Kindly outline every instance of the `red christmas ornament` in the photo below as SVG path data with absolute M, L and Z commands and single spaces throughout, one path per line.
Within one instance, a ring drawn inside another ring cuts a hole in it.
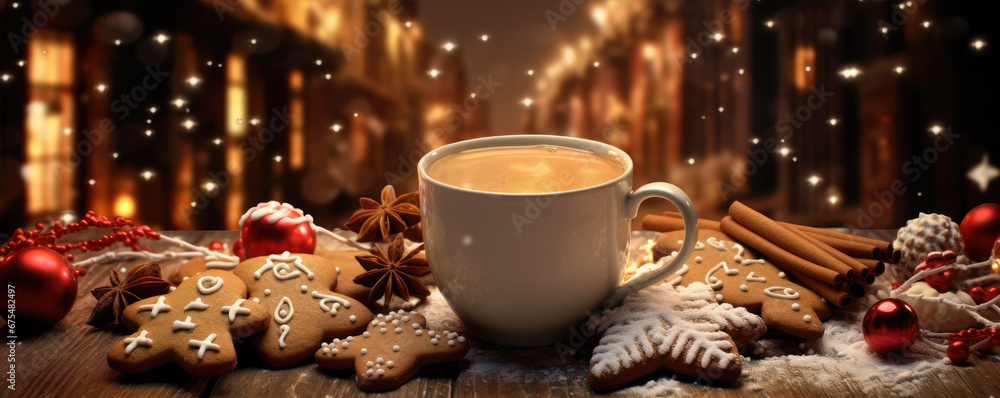
M 986 289 L 983 296 L 983 302 L 987 302 L 992 300 L 997 297 L 1000 293 L 1000 288 L 996 287 L 991 287 L 987 289 Z
M 25 319 L 52 326 L 66 316 L 74 304 L 77 293 L 77 277 L 85 274 L 84 269 L 74 269 L 67 259 L 60 253 L 44 247 L 28 247 L 14 252 L 0 263 L 0 286 L 4 286 L 3 291 L 3 303 L 9 303 L 12 299 L 15 303 L 14 315 L 17 320 Z M 13 294 L 11 298 L 8 286 L 13 286 Z
M 311 216 L 306 215 L 300 210 L 295 208 L 289 204 L 272 201 L 261 203 L 247 211 L 240 219 L 241 231 L 241 238 L 234 247 L 234 253 L 244 259 L 285 252 L 313 254 L 315 250 L 316 238 Z
M 954 363 L 961 363 L 966 361 L 969 357 L 970 351 L 969 346 L 966 342 L 962 341 L 952 341 L 949 345 L 947 349 L 947 354 L 949 359 Z
M 980 304 L 984 302 L 984 297 L 985 291 L 981 287 L 975 286 L 977 287 L 970 288 L 967 292 L 976 304 Z
M 990 257 L 992 248 L 1000 235 L 1000 204 L 986 203 L 975 207 L 966 214 L 960 225 L 960 229 L 965 247 L 965 254 L 973 261 L 981 261 L 986 260 Z
M 222 242 L 217 241 L 213 241 L 208 245 L 208 249 L 214 251 L 218 252 L 222 252 L 224 250 L 225 246 Z
M 913 345 L 916 335 L 919 331 L 919 326 L 917 316 L 913 308 L 907 303 L 898 299 L 885 299 L 874 304 L 867 312 L 863 320 L 863 333 L 866 343 L 877 353 L 884 356 L 890 353 L 902 354 L 908 348 Z

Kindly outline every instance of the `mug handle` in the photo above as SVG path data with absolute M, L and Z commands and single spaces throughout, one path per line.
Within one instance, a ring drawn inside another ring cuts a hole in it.
M 638 276 L 619 286 L 613 292 L 610 299 L 616 305 L 620 304 L 625 297 L 634 292 L 658 283 L 674 273 L 676 269 L 686 261 L 692 252 L 697 241 L 697 216 L 690 198 L 680 189 L 672 184 L 661 182 L 654 182 L 642 186 L 628 195 L 625 204 L 626 216 L 631 219 L 636 217 L 639 205 L 646 199 L 656 197 L 667 199 L 679 209 L 684 225 L 684 240 L 681 248 L 676 256 L 667 264 L 654 271 Z

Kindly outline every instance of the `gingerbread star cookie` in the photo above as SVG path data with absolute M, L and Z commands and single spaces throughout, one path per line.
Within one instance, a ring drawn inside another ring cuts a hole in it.
M 426 318 L 415 312 L 399 311 L 385 315 L 379 315 L 369 323 L 367 329 L 362 334 L 341 339 L 335 339 L 328 343 L 323 343 L 322 348 L 315 353 L 317 364 L 321 367 L 331 369 L 354 369 L 356 373 L 356 383 L 363 389 L 373 391 L 389 390 L 399 387 L 411 378 L 421 366 L 458 360 L 466 355 L 470 347 L 467 338 L 450 331 L 438 332 L 426 329 Z
M 586 325 L 601 336 L 598 346 L 594 349 L 590 364 L 590 386 L 597 391 L 620 387 L 654 372 L 661 368 L 666 368 L 680 374 L 717 381 L 733 381 L 741 375 L 742 363 L 736 344 L 756 339 L 765 333 L 766 329 L 762 320 L 744 309 L 716 303 L 713 289 L 698 282 L 686 287 L 675 287 L 666 283 L 643 289 L 629 295 L 620 306 L 590 320 Z
M 244 338 L 267 328 L 268 312 L 262 305 L 246 299 L 247 289 L 244 283 L 229 271 L 212 270 L 187 280 L 170 293 L 152 297 L 134 303 L 126 308 L 123 317 L 124 324 L 136 332 L 114 345 L 106 357 L 111 368 L 124 373 L 136 373 L 148 371 L 168 362 L 174 362 L 190 374 L 199 376 L 216 375 L 233 370 L 238 362 L 233 344 L 233 337 Z
M 294 365 L 309 359 L 324 340 L 351 335 L 362 331 L 374 316 L 361 302 L 330 290 L 337 284 L 338 269 L 325 258 L 308 254 L 292 254 L 285 252 L 279 255 L 271 255 L 252 258 L 242 262 L 234 269 L 233 273 L 247 284 L 252 299 L 258 301 L 270 311 L 270 326 L 266 332 L 252 338 L 251 342 L 258 355 L 273 367 L 284 367 Z
M 820 338 L 824 333 L 824 327 L 821 321 L 828 319 L 831 315 L 829 308 L 819 295 L 805 287 L 789 281 L 788 276 L 773 264 L 742 245 L 723 232 L 703 229 L 699 231 L 699 240 L 691 256 L 677 272 L 666 280 L 668 284 L 684 286 L 694 282 L 702 282 L 714 289 L 718 301 L 744 308 L 761 316 L 769 329 L 777 330 L 800 338 Z M 663 253 L 672 253 L 680 248 L 683 237 L 683 230 L 661 234 L 653 250 Z

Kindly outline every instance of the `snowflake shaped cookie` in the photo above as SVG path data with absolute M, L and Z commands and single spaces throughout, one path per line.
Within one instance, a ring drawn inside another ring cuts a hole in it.
M 421 366 L 458 360 L 468 353 L 470 346 L 467 338 L 450 331 L 439 332 L 426 329 L 426 319 L 422 314 L 400 310 L 386 315 L 379 315 L 369 323 L 366 331 L 359 335 L 333 340 L 329 343 L 323 343 L 322 348 L 315 353 L 316 362 L 321 368 L 336 369 L 354 369 L 356 373 L 356 382 L 362 389 L 374 391 L 386 390 L 399 387 L 411 378 Z
M 258 301 L 270 311 L 270 325 L 266 332 L 254 337 L 251 342 L 257 354 L 272 366 L 281 367 L 291 366 L 308 360 L 326 339 L 348 336 L 362 331 L 374 316 L 363 303 L 332 291 L 333 286 L 337 283 L 338 269 L 326 259 L 315 255 L 285 253 L 251 258 L 241 263 L 232 271 L 248 285 L 251 300 Z
M 108 363 L 113 369 L 125 373 L 136 373 L 148 371 L 172 361 L 189 373 L 197 376 L 218 375 L 235 369 L 237 360 L 232 337 L 244 338 L 267 328 L 268 311 L 260 304 L 247 300 L 247 289 L 244 283 L 229 271 L 211 270 L 189 279 L 168 294 L 151 297 L 134 303 L 126 308 L 123 317 L 124 324 L 136 332 L 114 345 L 107 355 Z
M 679 287 L 663 284 L 641 290 L 628 296 L 621 305 L 591 320 L 587 325 L 602 336 L 593 353 L 590 366 L 590 385 L 596 390 L 605 390 L 620 387 L 664 367 L 679 374 L 719 381 L 733 381 L 741 374 L 742 362 L 736 344 L 754 340 L 767 332 L 763 320 L 744 309 L 717 303 L 713 289 L 698 282 L 686 287 Z

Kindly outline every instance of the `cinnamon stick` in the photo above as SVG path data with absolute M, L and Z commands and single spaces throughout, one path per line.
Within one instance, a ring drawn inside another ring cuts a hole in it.
M 643 230 L 662 232 L 670 232 L 684 229 L 683 221 L 679 218 L 655 215 L 651 214 L 643 217 L 641 226 Z M 721 231 L 718 221 L 698 219 L 698 228 L 703 229 Z
M 875 275 L 881 275 L 885 270 L 885 264 L 881 261 L 870 259 L 866 259 L 854 258 L 858 261 L 863 264 Z
M 845 240 L 855 241 L 867 243 L 877 247 L 884 248 L 890 247 L 891 243 L 886 241 L 849 234 L 822 228 L 801 225 L 782 222 L 779 222 L 787 227 L 793 227 L 801 230 Z
M 838 307 L 842 308 L 850 305 L 853 300 L 850 294 L 835 287 L 808 276 L 794 269 L 788 268 L 784 270 L 797 280 L 796 281 L 805 286 L 825 299 L 830 303 Z
M 803 231 L 807 234 L 852 257 L 874 259 L 883 259 L 882 249 L 863 242 L 851 241 L 814 233 L 809 231 Z
M 764 255 L 780 268 L 787 271 L 793 270 L 831 286 L 838 286 L 844 283 L 844 277 L 837 272 L 810 262 L 788 251 L 782 247 L 734 221 L 732 217 L 727 216 L 720 223 L 723 232 L 752 247 Z
M 835 270 L 842 278 L 836 284 L 842 282 L 844 278 L 853 277 L 853 270 L 839 261 L 834 257 L 771 219 L 739 202 L 735 201 L 730 208 L 730 217 L 736 222 L 773 244 L 807 261 L 807 263 L 831 270 Z M 751 245 L 759 250 L 757 246 Z M 801 270 L 808 273 L 808 270 Z M 847 270 L 852 270 L 849 274 Z
M 867 276 L 871 273 L 865 265 L 857 261 L 852 257 L 828 245 L 805 232 L 791 227 L 789 230 L 808 241 L 822 250 L 831 255 L 842 263 L 851 268 L 859 279 L 867 281 L 868 280 Z M 869 283 L 874 282 L 874 275 L 872 275 Z

